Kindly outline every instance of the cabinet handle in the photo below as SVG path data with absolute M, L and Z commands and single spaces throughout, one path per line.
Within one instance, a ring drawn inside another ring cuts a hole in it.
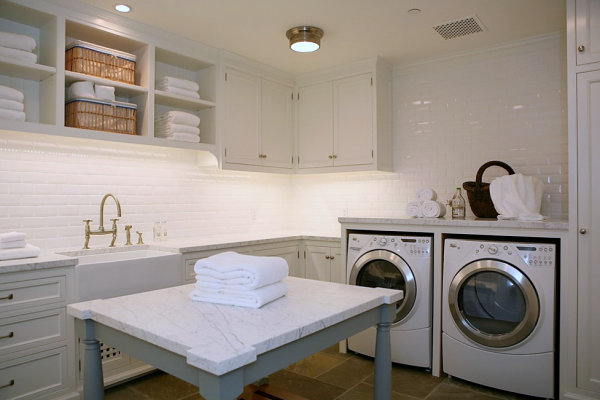
M 579 233 L 583 235 L 587 233 L 587 229 L 585 228 L 581 228 L 579 231 Z
M 334 154 L 332 157 L 333 159 L 337 159 L 337 155 Z
M 0 340 L 1 339 L 11 338 L 14 337 L 14 332 L 11 331 L 8 335 L 0 336 Z
M 329 159 L 333 159 L 333 155 L 329 155 L 328 157 Z
M 0 297 L 0 300 L 12 300 L 14 298 L 13 294 L 9 294 L 9 295 L 4 297 Z
M 326 259 L 330 259 L 332 257 L 328 256 L 325 256 Z
M 579 45 L 577 49 L 580 53 L 584 52 L 585 50 L 585 46 L 583 45 Z
M 333 256 L 331 256 L 330 259 L 333 260 L 336 258 Z
M 0 386 L 0 389 L 6 388 L 12 386 L 14 386 L 15 382 L 14 379 L 11 379 L 9 383 L 4 385 Z

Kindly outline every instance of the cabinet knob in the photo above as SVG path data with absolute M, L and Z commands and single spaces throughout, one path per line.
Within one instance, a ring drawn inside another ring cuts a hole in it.
M 330 258 L 332 261 L 335 257 L 334 256 L 330 256 Z
M 330 259 L 331 257 L 327 255 L 325 257 L 326 259 Z
M 338 156 L 334 154 L 332 157 L 334 159 L 338 158 L 336 157 Z
M 579 231 L 580 235 L 581 233 L 582 235 L 587 233 L 587 229 L 585 228 L 581 228 Z
M 584 52 L 585 50 L 585 46 L 583 45 L 579 45 L 577 49 L 580 53 Z
M 333 159 L 333 155 L 329 155 L 328 157 L 329 159 Z

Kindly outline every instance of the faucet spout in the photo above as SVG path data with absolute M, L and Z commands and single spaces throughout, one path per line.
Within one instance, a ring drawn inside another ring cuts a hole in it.
M 99 230 L 104 233 L 104 223 L 103 225 L 104 217 L 104 209 L 105 203 L 108 197 L 112 197 L 114 200 L 117 207 L 117 213 L 118 217 L 121 217 L 121 208 L 120 203 L 116 196 L 112 195 L 114 194 L 109 193 L 104 196 L 101 202 L 100 207 L 100 223 Z

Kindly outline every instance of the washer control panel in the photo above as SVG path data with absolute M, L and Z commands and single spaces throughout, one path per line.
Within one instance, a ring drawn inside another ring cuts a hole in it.
M 426 237 L 399 236 L 383 235 L 372 235 L 350 234 L 348 246 L 350 252 L 354 252 L 378 249 L 396 250 L 401 248 L 408 254 L 414 256 L 431 257 L 432 237 Z
M 492 256 L 497 257 L 517 255 L 528 265 L 534 267 L 539 266 L 543 267 L 548 266 L 555 266 L 556 262 L 556 244 L 539 244 L 517 243 L 499 243 L 481 242 L 475 250 L 475 255 L 482 256 Z

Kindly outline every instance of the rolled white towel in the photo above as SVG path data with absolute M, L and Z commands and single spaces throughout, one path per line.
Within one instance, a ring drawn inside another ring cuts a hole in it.
M 165 76 L 158 80 L 158 86 L 165 87 L 174 87 L 196 92 L 199 90 L 199 85 L 195 82 L 190 80 L 178 78 L 170 76 Z
M 26 258 L 37 257 L 40 253 L 40 248 L 32 245 L 28 244 L 22 248 L 18 248 L 4 249 L 0 250 L 0 260 L 6 260 Z
M 171 110 L 162 114 L 155 119 L 158 122 L 170 122 L 170 123 L 187 125 L 197 127 L 200 125 L 200 118 L 193 114 L 187 112 L 175 110 Z
M 197 301 L 254 308 L 258 308 L 279 298 L 285 296 L 289 290 L 288 285 L 284 282 L 278 282 L 252 290 L 237 290 L 224 287 L 219 288 L 203 287 L 194 289 L 190 294 L 191 299 Z
M 94 87 L 94 83 L 90 81 L 78 81 L 74 82 L 67 87 L 66 97 L 68 101 L 75 98 L 96 98 Z
M 11 232 L 0 233 L 0 243 L 14 242 L 17 241 L 25 241 L 26 239 L 26 234 L 22 232 L 11 231 Z
M 25 112 L 19 111 L 0 109 L 0 120 L 7 120 L 24 121 L 26 120 L 26 116 Z
M 289 268 L 286 260 L 280 257 L 273 257 L 242 255 L 235 252 L 223 252 L 197 261 L 194 267 L 194 271 L 198 282 L 202 281 L 224 285 L 234 285 L 242 287 L 246 289 L 253 289 L 272 284 L 281 280 L 289 274 Z
M 0 242 L 0 249 L 1 249 L 22 248 L 26 246 L 26 244 L 27 244 L 25 240 L 18 240 L 20 241 Z
M 417 199 L 421 201 L 436 200 L 437 198 L 437 193 L 432 188 L 428 187 L 422 187 L 417 190 L 416 195 Z
M 10 58 L 10 59 L 27 63 L 33 64 L 37 63 L 37 54 L 22 50 L 5 47 L 0 46 L 0 57 Z
M 18 90 L 11 87 L 0 85 L 0 98 L 2 99 L 13 100 L 19 102 L 23 102 L 24 100 L 24 96 L 22 92 Z
M 0 31 L 0 46 L 31 52 L 36 48 L 36 43 L 35 39 L 29 36 L 25 35 L 2 31 Z
M 417 217 L 419 218 L 423 216 L 422 209 L 422 202 L 417 200 L 418 201 L 412 201 L 407 204 L 407 214 L 412 217 Z
M 197 92 L 180 88 L 169 86 L 160 86 L 159 89 L 172 94 L 181 96 L 193 99 L 200 99 L 200 95 Z
M 445 205 L 439 202 L 431 200 L 423 201 L 422 206 L 422 211 L 423 217 L 432 218 L 443 217 L 446 213 L 446 209 Z
M 193 134 L 200 135 L 200 128 L 191 126 L 179 124 L 172 124 L 164 121 L 160 121 L 155 124 L 155 129 L 162 132 L 166 133 L 181 132 Z
M 4 99 L 0 98 L 0 109 L 3 109 L 17 111 L 23 111 L 24 109 L 24 103 L 13 100 Z
M 94 90 L 95 96 L 99 99 L 113 101 L 115 101 L 115 87 L 95 84 L 94 86 Z
M 156 131 L 156 137 L 162 138 L 170 140 L 187 142 L 196 143 L 200 143 L 201 138 L 197 135 L 184 132 L 161 133 L 160 131 Z

